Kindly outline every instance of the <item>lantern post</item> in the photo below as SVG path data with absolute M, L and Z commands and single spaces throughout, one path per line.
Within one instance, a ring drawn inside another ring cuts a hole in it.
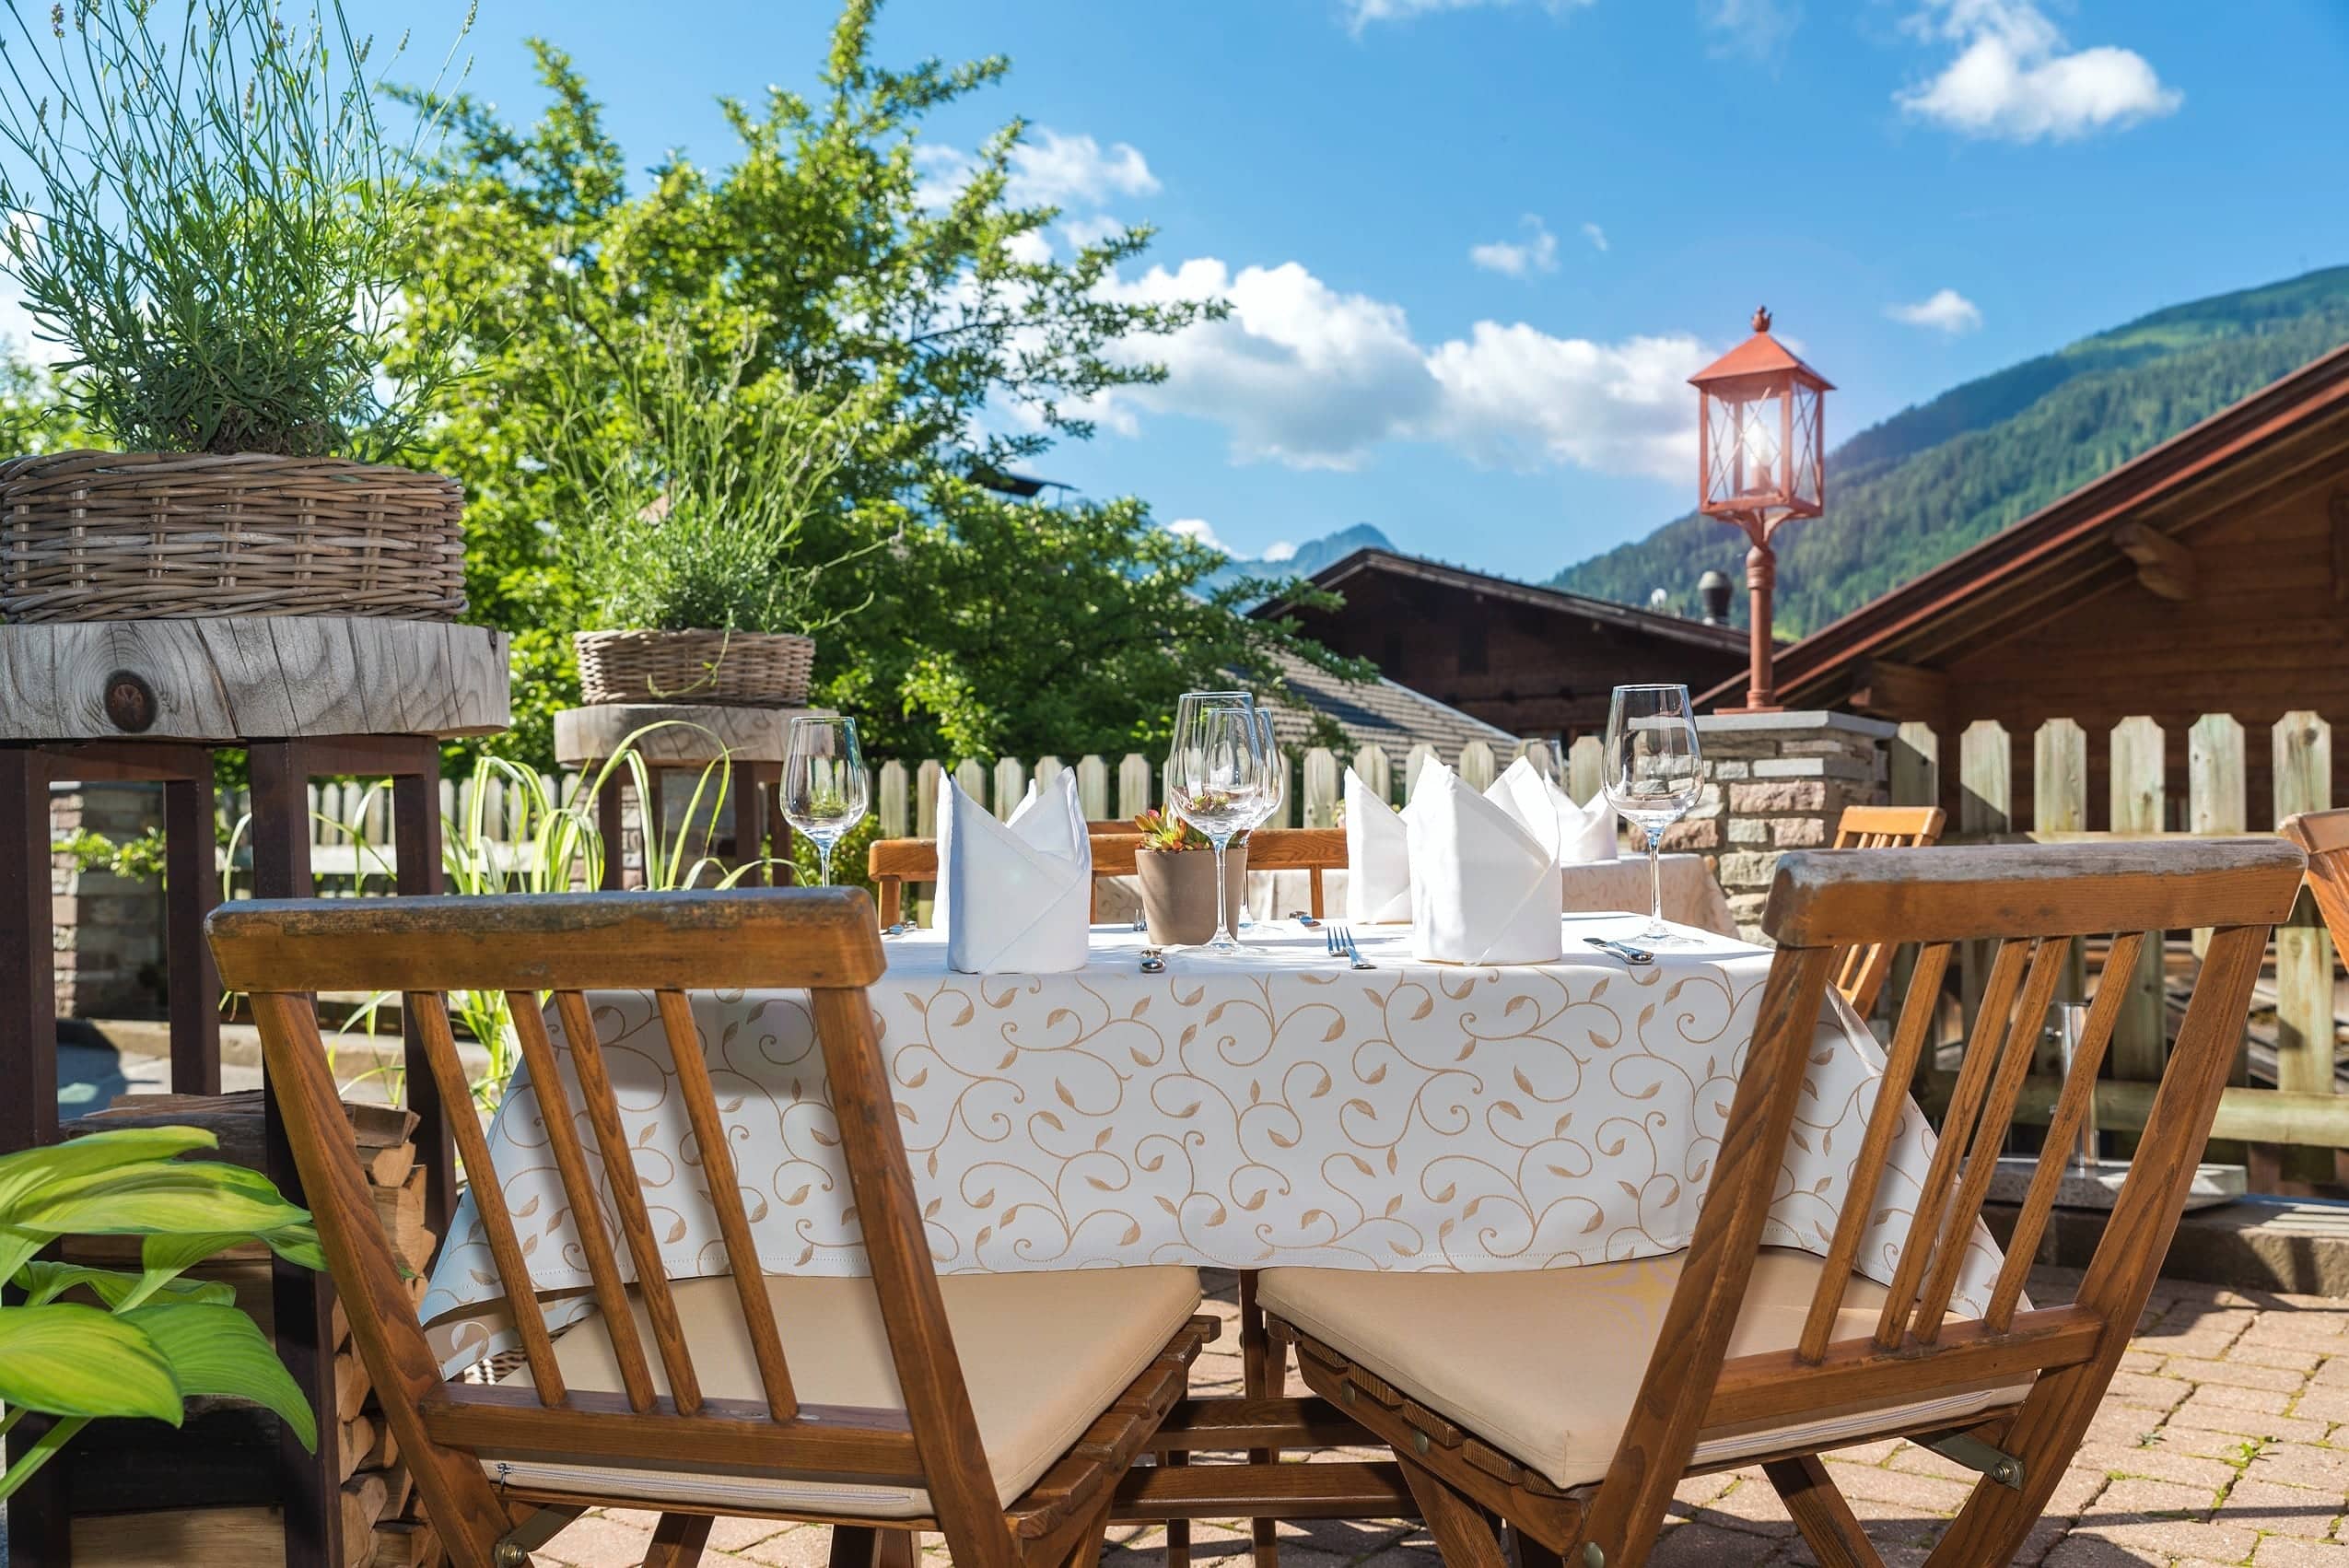
M 1756 310 L 1748 340 L 1689 379 L 1700 393 L 1700 512 L 1737 526 L 1751 542 L 1746 567 L 1750 601 L 1751 671 L 1746 706 L 1726 711 L 1775 711 L 1771 625 L 1775 574 L 1774 532 L 1789 519 L 1818 517 L 1823 510 L 1824 396 L 1833 386 L 1771 335 L 1771 315 L 1766 308 Z

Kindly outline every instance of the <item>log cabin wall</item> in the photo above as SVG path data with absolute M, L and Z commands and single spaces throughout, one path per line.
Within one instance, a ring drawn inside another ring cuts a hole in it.
M 2165 730 L 2168 826 L 2184 828 L 2189 729 L 2203 713 L 2231 713 L 2246 730 L 2246 790 L 2252 828 L 2273 826 L 2271 726 L 2287 711 L 2310 708 L 2335 725 L 2349 723 L 2349 460 L 2291 491 L 2238 510 L 2224 509 L 2177 536 L 2185 555 L 2156 579 L 2178 599 L 2153 591 L 2141 572 L 2091 583 L 2051 606 L 2017 634 L 1944 664 L 1946 707 L 1930 720 L 1940 733 L 1944 805 L 1958 820 L 1958 737 L 1975 720 L 1997 720 L 2013 738 L 2014 799 L 2027 803 L 2033 795 L 2031 736 L 2050 718 L 2072 718 L 2087 731 L 2089 828 L 2109 827 L 2109 733 L 2124 717 L 2149 715 Z
M 1337 586 L 1346 602 L 1337 612 L 1294 611 L 1307 634 L 1343 654 L 1371 660 L 1387 678 L 1514 734 L 1575 737 L 1603 731 L 1613 686 L 1624 683 L 1680 682 L 1699 691 L 1745 668 L 1741 633 L 1606 605 L 1606 617 L 1576 610 L 1574 597 L 1494 579 L 1491 591 L 1467 586 L 1479 575 L 1439 568 L 1446 580 L 1377 569 L 1355 571 Z M 1531 594 L 1553 599 L 1555 603 L 1531 603 Z

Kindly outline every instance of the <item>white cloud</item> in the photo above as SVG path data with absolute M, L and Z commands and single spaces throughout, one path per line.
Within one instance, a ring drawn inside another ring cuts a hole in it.
M 1602 252 L 1607 252 L 1610 248 L 1607 237 L 1602 227 L 1595 222 L 1585 222 L 1581 225 L 1581 232 L 1595 249 Z
M 1129 226 L 1125 220 L 1107 214 L 1096 214 L 1062 219 L 1057 226 L 1061 235 L 1073 249 L 1081 250 L 1102 242 L 1123 233 Z
M 1162 189 L 1142 154 L 1128 143 L 1113 143 L 1106 150 L 1090 135 L 1066 135 L 1043 126 L 1011 150 L 1005 195 L 1014 205 L 1098 206 L 1114 194 L 1148 195 Z M 934 207 L 948 205 L 976 173 L 978 159 L 971 153 L 948 144 L 917 145 L 913 157 L 920 176 L 916 196 L 923 205 Z
M 2064 36 L 2031 0 L 1926 0 L 1925 7 L 1907 22 L 1908 30 L 1929 41 L 1957 43 L 1960 51 L 1936 77 L 1894 95 L 1905 113 L 1974 136 L 2028 142 L 2044 138 L 2069 139 L 2177 111 L 2184 94 L 2162 83 L 2153 65 L 2133 51 L 2110 45 L 2068 52 Z
M 1339 0 L 1349 29 L 1358 35 L 1372 22 L 1406 19 L 1424 14 L 1514 5 L 1518 0 Z M 1543 8 L 1556 14 L 1591 5 L 1595 0 L 1541 0 Z
M 1260 559 L 1268 563 L 1277 563 L 1291 560 L 1296 556 L 1298 547 L 1294 541 L 1277 541 L 1264 549 Z
M 1741 56 L 1767 64 L 1775 63 L 1803 18 L 1802 6 L 1788 0 L 1699 0 L 1700 18 L 1710 37 L 1709 51 L 1716 56 Z
M 1215 533 L 1210 524 L 1203 519 L 1184 519 L 1166 523 L 1167 532 L 1187 538 L 1204 546 L 1230 555 L 1231 551 Z
M 1296 263 L 1232 269 L 1216 258 L 1199 258 L 1110 285 L 1110 292 L 1133 300 L 1224 297 L 1233 308 L 1225 321 L 1198 323 L 1171 338 L 1137 343 L 1132 352 L 1169 366 L 1164 384 L 1119 392 L 1118 402 L 1149 412 L 1180 414 L 1224 425 L 1235 462 L 1275 461 L 1295 469 L 1359 469 L 1383 442 L 1415 441 L 1443 445 L 1481 464 L 1531 469 L 1559 464 L 1682 479 L 1692 459 L 1695 398 L 1684 380 L 1711 357 L 1706 345 L 1688 334 L 1631 337 L 1613 344 L 1559 337 L 1525 323 L 1478 322 L 1467 335 L 1426 346 L 1415 339 L 1402 308 L 1367 296 L 1339 292 Z
M 1978 306 L 1953 289 L 1945 287 L 1919 303 L 1887 305 L 1885 314 L 1892 320 L 1908 325 L 1927 328 L 1953 337 L 1981 328 L 1983 318 Z
M 1520 278 L 1531 272 L 1556 272 L 1558 242 L 1538 215 L 1525 214 L 1520 221 L 1528 235 L 1523 242 L 1497 241 L 1474 245 L 1468 252 L 1473 264 L 1481 269 Z

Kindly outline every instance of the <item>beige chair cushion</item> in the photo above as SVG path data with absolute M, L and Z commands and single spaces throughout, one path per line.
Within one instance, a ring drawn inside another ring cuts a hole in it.
M 1377 1273 L 1296 1268 L 1268 1269 L 1260 1277 L 1259 1299 L 1267 1309 L 1565 1488 L 1601 1479 L 1626 1424 L 1685 1258 L 1684 1253 L 1641 1260 L 1538 1271 L 1479 1273 Z M 1810 1254 L 1771 1248 L 1761 1251 L 1727 1354 L 1732 1357 L 1794 1347 L 1823 1264 Z M 1694 1457 L 1701 1464 L 1755 1455 L 1800 1442 L 1822 1447 L 1885 1429 L 1887 1413 L 1872 1411 L 1703 1444 Z M 1847 1291 L 1834 1339 L 1872 1335 L 1886 1291 L 1856 1277 Z M 2020 1397 L 2017 1389 L 1959 1394 L 1903 1408 L 1917 1419 L 1957 1420 Z
M 1156 1267 L 942 1277 L 939 1281 L 999 1499 L 1007 1506 L 1036 1481 L 1145 1368 L 1194 1313 L 1202 1298 L 1197 1273 L 1190 1268 Z M 872 1284 L 868 1279 L 777 1276 L 766 1280 L 797 1396 L 804 1403 L 904 1409 Z M 491 1479 L 553 1490 L 751 1511 L 834 1513 L 873 1517 L 920 1517 L 930 1513 L 928 1493 L 915 1489 L 532 1460 L 483 1460 Z M 721 1276 L 677 1282 L 673 1293 L 704 1396 L 765 1400 L 732 1280 Z M 578 1390 L 621 1391 L 616 1363 L 600 1313 L 564 1330 L 555 1349 L 567 1385 Z M 640 1300 L 635 1313 L 656 1383 L 665 1395 L 666 1381 Z M 499 1380 L 508 1386 L 529 1383 L 524 1366 Z

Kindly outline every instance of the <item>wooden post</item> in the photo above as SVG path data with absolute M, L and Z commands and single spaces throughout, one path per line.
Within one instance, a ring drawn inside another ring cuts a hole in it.
M 1959 736 L 1959 831 L 1966 835 L 2004 834 L 2012 830 L 2011 742 L 2006 730 L 1996 721 L 1984 720 L 1969 724 Z M 1970 1038 L 1990 962 L 1990 943 L 1971 942 L 1960 949 L 1960 990 L 1964 1036 Z
M 2165 829 L 2166 737 L 2162 728 L 2148 717 L 2135 715 L 2115 726 L 2110 736 L 2110 829 L 2116 834 L 2156 834 Z M 2158 1081 L 2167 1055 L 2167 1023 L 2162 931 L 2148 932 L 2135 973 L 2127 979 L 2128 995 L 2117 1018 L 2110 1051 L 2114 1077 L 2124 1081 Z
M 1307 828 L 1325 828 L 1337 825 L 1337 806 L 1341 797 L 1339 773 L 1335 756 L 1326 747 L 1315 746 L 1305 752 L 1303 769 L 1303 823 Z
M 1479 791 L 1489 787 L 1498 775 L 1490 745 L 1480 740 L 1473 740 L 1463 745 L 1458 757 L 1457 771 L 1464 783 Z
M 988 773 L 984 765 L 975 759 L 965 758 L 957 764 L 952 771 L 952 779 L 957 788 L 982 807 L 987 806 L 988 800 Z
M 941 791 L 944 771 L 941 764 L 933 758 L 918 763 L 916 772 L 915 816 L 914 837 L 929 838 L 936 837 L 938 802 Z
M 165 782 L 167 971 L 170 1024 L 171 1081 L 174 1094 L 219 1094 L 219 979 L 201 923 L 221 898 L 216 823 L 216 796 L 209 754 L 200 753 L 194 777 Z
M 1429 762 L 1441 761 L 1434 746 L 1422 743 L 1411 747 L 1407 755 L 1405 765 L 1404 790 L 1406 801 L 1409 799 L 1416 787 L 1420 771 Z
M 1100 755 L 1089 754 L 1081 759 L 1077 767 L 1079 791 L 1081 809 L 1089 821 L 1108 820 L 1110 806 L 1109 776 L 1106 763 Z
M 1153 770 L 1149 758 L 1139 754 L 1128 753 L 1120 762 L 1117 775 L 1118 817 L 1128 820 L 1153 808 L 1158 803 L 1153 797 Z
M 1569 792 L 1578 804 L 1586 805 L 1601 793 L 1604 766 L 1604 743 L 1597 736 L 1584 735 L 1573 743 L 1568 755 Z
M 1891 804 L 1932 806 L 1940 803 L 1938 735 L 1928 724 L 1911 721 L 1901 723 L 1890 745 L 1888 771 L 1889 800 Z
M 2248 828 L 2245 735 L 2242 725 L 2229 714 L 2203 714 L 2189 730 L 2188 830 L 2198 835 L 2240 834 Z M 2192 932 L 2192 948 L 2198 959 L 2205 954 L 2211 931 L 2206 928 Z
M 883 764 L 879 771 L 879 784 L 877 795 L 877 820 L 881 836 L 889 838 L 901 838 L 910 836 L 911 817 L 908 775 L 903 762 L 892 760 Z
M 1351 769 L 1379 800 L 1393 804 L 1394 793 L 1391 761 L 1385 750 L 1374 743 L 1364 746 L 1356 753 L 1350 764 Z
M 1011 817 L 1023 800 L 1027 780 L 1025 766 L 1015 758 L 1005 757 L 998 760 L 992 772 L 993 792 L 993 814 L 1001 820 Z
M 2277 1088 L 2285 1092 L 2336 1093 L 2332 945 L 2305 885 L 2288 919 L 2275 930 L 2278 1004 Z M 2331 807 L 2331 726 L 2312 711 L 2296 710 L 2277 720 L 2272 731 L 2275 818 Z M 2284 1175 L 2324 1180 L 2333 1176 L 2332 1162 L 2310 1151 L 2286 1150 L 2282 1160 Z
M 1052 788 L 1059 776 L 1068 769 L 1058 757 L 1047 755 L 1037 758 L 1032 777 L 1041 791 Z
M 2068 718 L 2048 720 L 2034 735 L 2034 830 L 2040 832 L 2085 832 L 2087 827 L 2087 736 L 2080 725 Z M 2086 999 L 2085 953 L 2080 942 L 2068 942 L 2068 954 L 2057 994 L 2060 1001 L 2077 1003 Z M 2047 1074 L 2062 1072 L 2062 1044 L 2042 1035 L 2036 1055 L 2036 1070 Z

